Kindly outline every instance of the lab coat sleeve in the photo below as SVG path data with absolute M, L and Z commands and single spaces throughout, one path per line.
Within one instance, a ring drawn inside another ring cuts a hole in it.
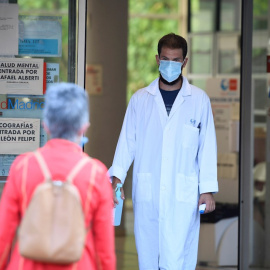
M 117 145 L 114 157 L 113 163 L 109 170 L 109 174 L 111 177 L 114 176 L 120 179 L 122 183 L 124 183 L 128 170 L 130 166 L 134 159 L 135 154 L 136 138 L 136 118 L 135 101 L 135 97 L 133 96 L 130 101 L 126 112 L 121 131 Z
M 213 192 L 218 192 L 217 171 L 217 149 L 215 129 L 212 111 L 210 101 L 207 95 L 204 95 L 204 101 L 202 107 L 201 122 L 199 140 L 198 158 L 199 172 L 199 190 L 200 194 L 204 193 Z

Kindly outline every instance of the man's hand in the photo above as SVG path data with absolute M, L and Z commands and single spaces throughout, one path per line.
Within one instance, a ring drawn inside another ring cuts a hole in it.
M 113 177 L 112 182 L 113 196 L 114 206 L 119 203 L 116 197 L 115 188 L 116 190 L 117 184 L 117 183 L 121 183 L 121 180 L 116 177 Z M 124 195 L 124 191 L 122 187 L 120 190 L 121 190 L 121 197 L 124 201 L 125 198 Z
M 204 193 L 200 195 L 198 206 L 205 203 L 206 204 L 206 208 L 204 212 L 205 213 L 209 213 L 215 210 L 215 201 L 213 196 L 212 193 Z

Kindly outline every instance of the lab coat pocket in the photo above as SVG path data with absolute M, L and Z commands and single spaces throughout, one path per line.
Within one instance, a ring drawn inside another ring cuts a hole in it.
M 198 200 L 198 185 L 197 176 L 187 176 L 183 174 L 177 174 L 176 181 L 176 197 L 177 201 L 181 202 L 192 203 L 196 204 Z
M 152 197 L 151 182 L 151 173 L 137 173 L 137 178 L 135 192 L 135 201 L 138 202 L 146 202 L 150 201 Z
M 183 141 L 182 139 L 183 145 L 184 147 L 195 148 L 197 148 L 199 140 L 199 129 L 190 125 L 185 124 L 184 126 L 183 133 Z

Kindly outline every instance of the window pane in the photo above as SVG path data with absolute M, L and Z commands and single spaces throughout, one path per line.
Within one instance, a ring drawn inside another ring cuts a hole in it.
M 61 43 L 62 41 L 61 52 L 62 52 L 61 57 L 49 57 L 49 55 L 43 60 L 47 63 L 59 63 L 59 81 L 68 81 L 68 44 L 69 40 L 68 33 L 68 25 L 69 21 L 68 10 L 68 5 L 69 5 L 68 1 L 62 1 L 58 0 L 54 1 L 46 1 L 44 0 L 40 1 L 18 0 L 19 7 L 19 11 L 20 15 L 28 16 L 42 16 L 39 18 L 44 18 L 44 16 L 48 16 L 48 18 L 58 17 L 61 23 L 62 31 L 62 38 Z M 40 29 L 35 30 L 40 32 Z
M 265 73 L 266 71 L 266 61 L 267 49 L 268 39 L 268 35 L 267 31 L 258 31 L 253 33 L 253 44 L 252 63 L 252 69 L 253 73 Z
M 70 45 L 76 42 L 76 31 L 70 31 L 71 23 L 71 19 L 68 15 L 69 9 L 69 1 L 56 0 L 52 1 L 43 0 L 37 1 L 23 0 L 13 1 L 18 3 L 19 11 L 19 47 L 18 54 L 12 60 L 20 61 L 21 60 L 25 61 L 30 60 L 37 61 L 40 69 L 40 63 L 45 63 L 42 80 L 38 75 L 33 79 L 27 78 L 28 74 L 36 74 L 33 70 L 23 71 L 19 73 L 27 75 L 24 79 L 16 78 L 19 80 L 26 80 L 27 86 L 30 80 L 40 80 L 42 85 L 39 84 L 29 87 L 35 89 L 31 92 L 24 92 L 25 88 L 22 84 L 16 84 L 17 91 L 9 92 L 0 95 L 0 103 L 5 102 L 6 106 L 0 108 L 0 117 L 7 118 L 11 121 L 19 122 L 23 118 L 38 119 L 42 120 L 42 111 L 44 103 L 44 99 L 43 92 L 52 84 L 61 81 L 69 81 L 70 77 L 75 77 L 76 59 L 72 61 L 76 55 L 75 47 L 73 50 Z M 10 166 L 15 158 L 19 154 L 24 150 L 21 146 L 19 151 L 17 146 L 11 145 L 8 149 L 0 155 L 0 180 L 5 180 L 9 173 Z M 42 125 L 37 124 L 38 127 L 33 131 L 36 136 L 30 139 L 36 142 L 33 147 L 41 147 L 46 143 L 48 138 Z M 73 0 L 73 5 L 77 2 Z M 18 139 L 14 137 L 14 142 Z M 27 147 L 25 151 L 30 151 Z M 71 26 L 75 28 L 76 24 Z M 74 65 L 75 68 L 69 68 Z M 76 14 L 75 8 L 73 13 Z
M 201 35 L 199 36 L 194 36 L 190 38 L 190 73 L 195 74 L 209 74 L 211 73 L 212 65 L 212 38 L 214 38 L 210 35 Z
M 267 158 L 269 145 L 270 125 L 268 113 L 270 106 L 268 95 L 269 87 L 269 74 L 266 73 L 266 60 L 269 53 L 269 29 L 268 23 L 269 5 L 269 1 L 261 0 L 253 0 L 253 22 L 252 79 L 253 102 L 254 140 L 254 154 L 253 159 L 254 163 L 253 172 L 253 193 L 250 199 L 253 204 L 253 208 L 250 213 L 254 215 L 250 225 L 252 229 L 253 238 L 251 240 L 251 252 L 250 269 L 270 269 L 270 263 L 269 254 L 270 246 L 269 242 L 270 228 L 269 224 L 270 218 L 270 200 L 266 193 L 269 192 L 269 159 Z
M 216 1 L 212 0 L 191 0 L 191 32 L 195 32 L 214 31 L 215 29 L 215 19 Z
M 221 11 L 220 24 L 220 30 L 223 31 L 236 31 L 240 29 L 240 20 L 241 16 L 238 15 L 241 14 L 241 5 L 240 0 L 222 0 L 221 3 L 221 8 L 220 13 Z
M 198 87 L 203 90 L 207 89 L 206 88 L 206 79 L 193 79 L 189 80 L 190 83 Z
M 254 96 L 255 103 L 254 106 L 255 110 L 265 110 L 266 108 L 267 102 L 267 80 L 265 79 L 254 79 L 254 91 L 255 89 Z
M 218 72 L 221 74 L 230 74 L 239 73 L 240 71 L 240 36 L 238 35 L 228 35 L 224 36 L 219 36 L 218 39 Z
M 256 30 L 262 30 L 267 29 L 268 25 L 268 1 L 264 0 L 253 0 L 253 29 Z

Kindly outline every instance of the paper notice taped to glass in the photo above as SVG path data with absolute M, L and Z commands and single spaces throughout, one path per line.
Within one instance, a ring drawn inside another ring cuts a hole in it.
M 18 53 L 18 5 L 16 4 L 9 4 L 2 1 L 0 1 L 0 33 L 1 37 L 0 42 L 0 55 L 4 56 L 5 55 L 17 55 Z

